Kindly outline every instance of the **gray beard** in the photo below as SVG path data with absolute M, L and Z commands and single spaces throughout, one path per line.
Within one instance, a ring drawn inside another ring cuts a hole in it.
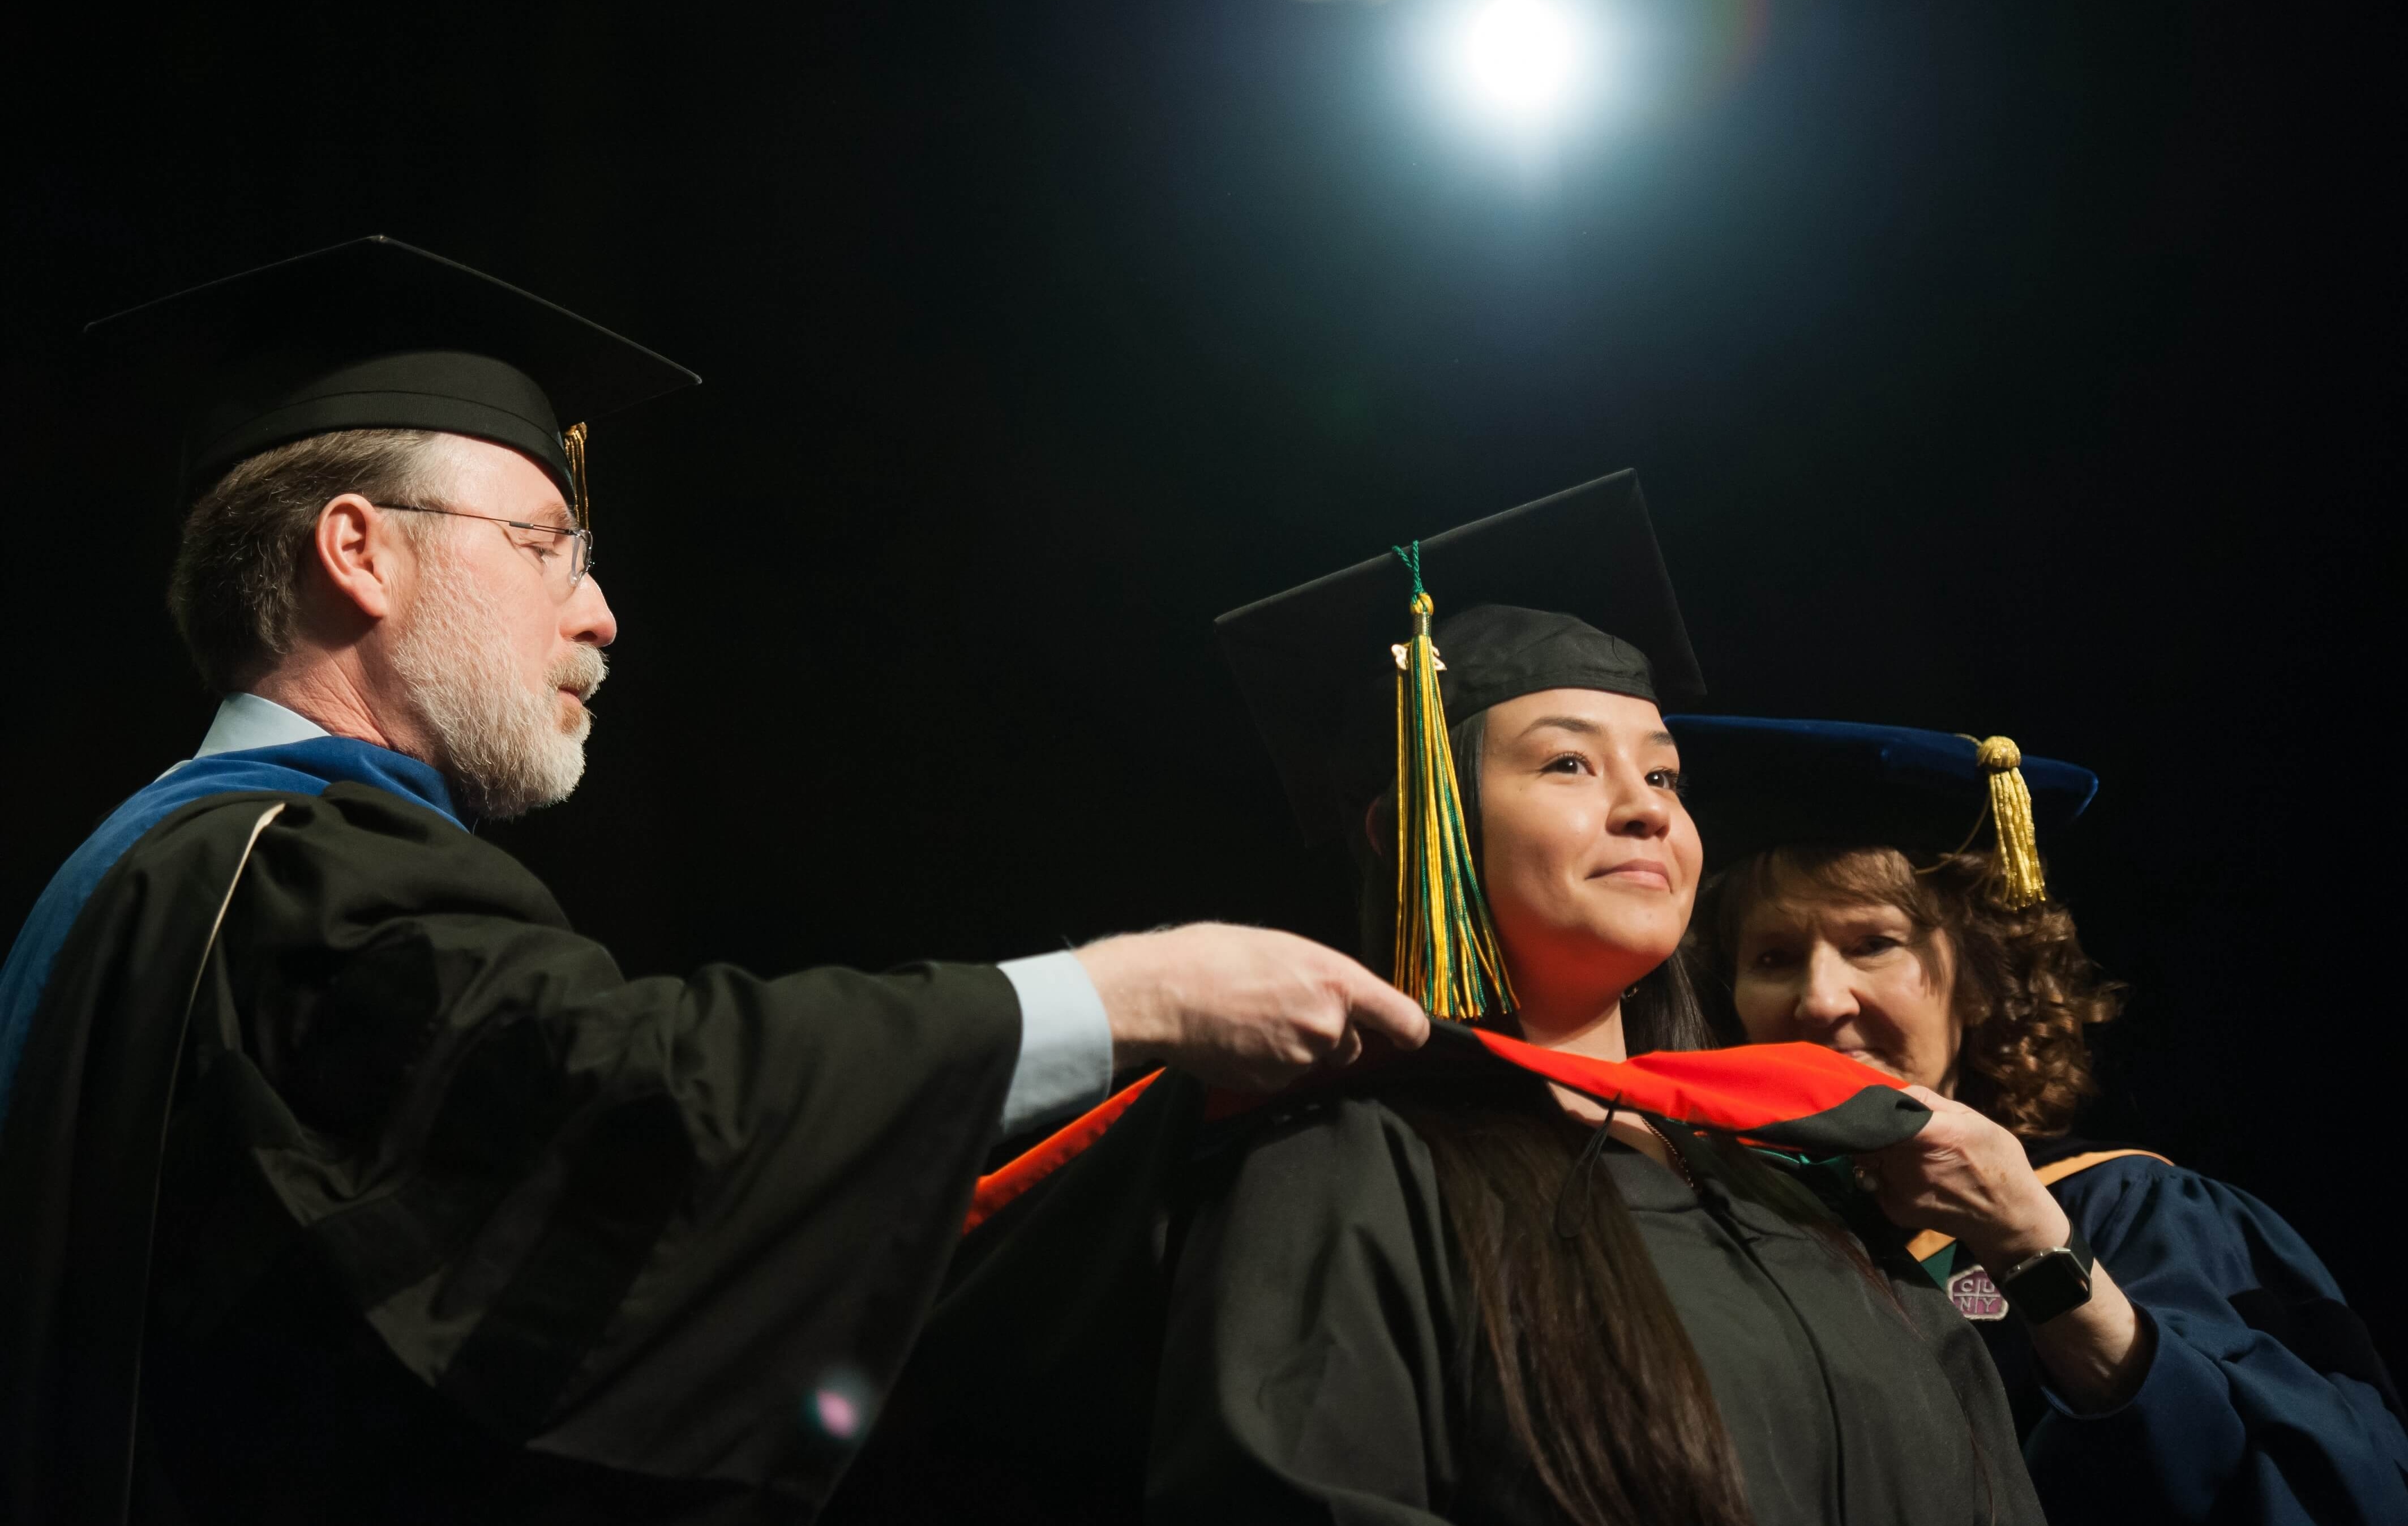
M 428 760 L 445 775 L 459 806 L 470 816 L 504 820 L 566 799 L 581 779 L 592 716 L 580 711 L 573 724 L 563 719 L 558 690 L 565 685 L 590 695 L 607 675 L 607 660 L 597 648 L 580 646 L 548 671 L 541 690 L 526 688 L 500 635 L 506 624 L 498 604 L 437 540 L 421 554 L 423 577 L 408 626 L 394 642 L 393 659 L 437 755 Z

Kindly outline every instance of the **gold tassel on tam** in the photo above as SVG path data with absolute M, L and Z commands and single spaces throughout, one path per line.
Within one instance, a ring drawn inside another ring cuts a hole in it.
M 1412 575 L 1412 638 L 1392 649 L 1400 673 L 1398 680 L 1398 896 L 1394 982 L 1435 1016 L 1462 1020 L 1511 1009 L 1513 999 L 1471 853 L 1437 673 L 1443 666 L 1430 641 L 1433 603 L 1422 586 L 1417 540 L 1410 547 L 1392 548 Z
M 1978 741 L 1977 762 L 1986 771 L 1997 842 L 1996 873 L 2001 901 L 2011 909 L 2023 909 L 2045 900 L 2046 890 L 2037 845 L 2030 794 L 2020 772 L 2021 754 L 2015 743 L 2006 737 L 1995 736 Z
M 590 499 L 586 463 L 587 425 L 582 422 L 568 425 L 563 432 L 562 440 L 574 493 L 574 501 L 568 505 L 573 514 L 573 522 L 579 528 L 590 530 Z

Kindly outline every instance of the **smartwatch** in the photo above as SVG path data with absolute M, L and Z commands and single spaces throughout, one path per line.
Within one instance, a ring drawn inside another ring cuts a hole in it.
M 1998 1278 L 2000 1289 L 2014 1311 L 2027 1325 L 2038 1326 L 2089 1302 L 2095 1256 L 2079 1230 L 2069 1221 L 2068 1244 L 2026 1258 Z

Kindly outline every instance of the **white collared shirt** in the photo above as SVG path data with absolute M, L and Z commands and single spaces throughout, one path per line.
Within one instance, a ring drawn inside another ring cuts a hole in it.
M 224 698 L 194 756 L 197 758 L 226 752 L 293 743 L 330 735 L 325 729 L 297 713 L 255 694 L 240 693 Z

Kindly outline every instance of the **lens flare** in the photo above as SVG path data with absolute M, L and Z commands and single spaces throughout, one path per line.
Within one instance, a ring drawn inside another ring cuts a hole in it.
M 828 1369 L 803 1393 L 800 1418 L 805 1427 L 832 1441 L 847 1447 L 857 1446 L 865 1437 L 875 1418 L 878 1393 L 863 1374 L 850 1366 L 841 1364 Z

